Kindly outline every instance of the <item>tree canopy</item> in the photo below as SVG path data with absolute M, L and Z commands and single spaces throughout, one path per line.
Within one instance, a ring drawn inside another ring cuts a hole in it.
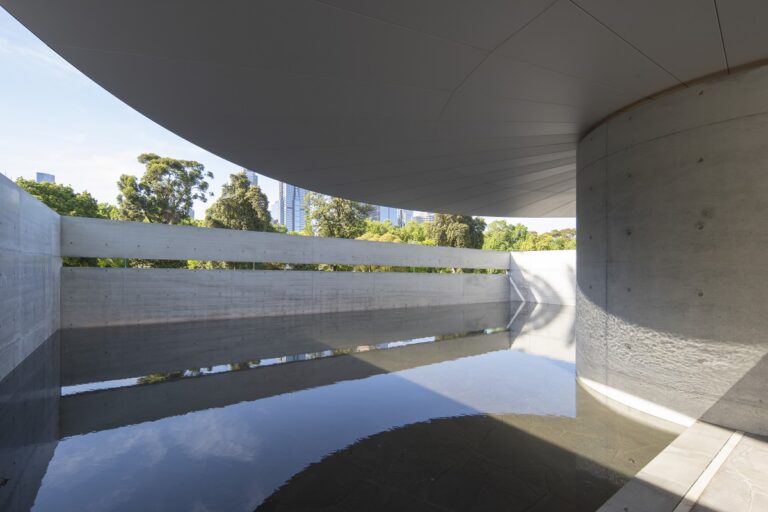
M 221 195 L 206 212 L 205 222 L 208 227 L 255 231 L 273 231 L 271 215 L 268 210 L 268 198 L 257 185 L 251 185 L 244 171 L 236 174 L 231 174 L 229 183 L 223 185 Z
M 436 214 L 435 219 L 429 226 L 428 232 L 437 245 L 461 248 L 474 248 L 478 249 L 483 247 L 484 236 L 484 232 L 486 225 L 484 219 L 461 215 Z
M 375 241 L 381 242 L 400 243 L 404 243 L 395 233 L 389 232 L 379 234 L 369 233 L 367 232 L 357 238 L 358 240 Z
M 194 161 L 182 160 L 159 156 L 153 153 L 145 153 L 138 156 L 138 161 L 146 166 L 145 172 L 140 180 L 130 175 L 122 175 L 118 182 L 119 193 L 117 200 L 121 219 L 154 223 L 177 224 L 190 220 L 189 212 L 195 200 L 207 202 L 209 184 L 204 178 L 213 178 L 213 173 L 205 171 L 204 165 Z
M 490 223 L 485 232 L 485 236 L 483 245 L 483 249 L 501 251 L 515 251 L 520 250 L 521 244 L 525 241 L 529 234 L 528 228 L 522 224 L 510 224 L 502 220 L 497 220 Z
M 324 237 L 349 238 L 356 238 L 362 235 L 366 229 L 366 219 L 373 210 L 372 206 L 362 203 L 335 197 L 328 197 L 321 194 L 310 192 L 305 195 L 305 226 L 304 230 L 306 234 Z
M 58 214 L 70 216 L 100 218 L 105 217 L 97 200 L 86 191 L 75 193 L 71 186 L 47 182 L 39 183 L 33 180 L 18 178 L 16 184 L 39 200 Z
M 357 239 L 379 241 L 387 241 L 427 245 L 444 245 L 456 247 L 476 247 L 480 237 L 477 233 L 485 227 L 484 219 L 473 219 L 463 216 L 438 215 L 435 222 L 420 222 L 412 221 L 402 227 L 394 226 L 388 221 L 382 222 L 369 220 L 365 221 L 365 233 Z M 523 224 L 510 224 L 503 220 L 497 220 L 490 223 L 482 234 L 482 248 L 486 250 L 509 251 L 530 251 L 576 249 L 576 230 L 572 228 L 556 230 L 540 234 L 530 230 Z
M 520 244 L 517 250 L 524 251 L 559 250 L 568 250 L 576 248 L 576 231 L 573 227 L 560 230 L 555 230 L 540 234 L 533 232 L 529 232 L 528 236 Z

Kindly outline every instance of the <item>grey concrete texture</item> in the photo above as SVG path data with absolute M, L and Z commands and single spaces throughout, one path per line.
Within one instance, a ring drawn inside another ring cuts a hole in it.
M 543 304 L 566 305 L 571 306 L 575 305 L 576 269 L 576 250 L 564 250 L 562 251 L 542 251 L 512 252 L 510 265 L 509 274 L 516 288 L 512 290 L 512 299 Z M 521 296 L 517 297 L 517 290 Z
M 254 316 L 267 316 L 461 304 L 510 301 L 508 276 L 501 274 L 374 273 L 351 272 L 226 270 L 84 268 L 62 268 L 62 326 L 67 328 L 205 320 Z
M 0 175 L 0 381 L 59 328 L 60 259 L 60 217 L 41 203 L 18 187 L 4 176 Z
M 201 260 L 306 264 L 331 264 L 506 269 L 509 265 L 509 254 L 503 252 L 364 241 L 333 238 L 294 236 L 284 234 L 106 220 L 71 217 L 63 217 L 61 232 L 62 256 L 133 258 L 177 260 Z
M 768 442 L 768 438 L 750 435 L 746 435 L 741 439 L 702 494 L 691 512 L 733 511 L 746 512 L 758 512 L 768 510 Z
M 763 220 L 768 216 L 768 147 L 765 143 L 768 133 L 767 66 L 707 82 L 640 105 L 598 127 L 580 143 L 577 191 L 578 233 L 577 366 L 579 375 L 691 416 L 736 429 L 761 434 L 768 434 L 768 360 L 768 318 L 766 314 L 768 271 L 768 231 Z
M 628 483 L 599 508 L 597 512 L 673 512 L 699 478 L 726 443 L 731 435 L 732 431 L 702 422 L 697 422 L 680 435 L 652 460 Z M 747 509 L 735 508 L 701 509 L 700 512 L 727 511 L 741 511 Z

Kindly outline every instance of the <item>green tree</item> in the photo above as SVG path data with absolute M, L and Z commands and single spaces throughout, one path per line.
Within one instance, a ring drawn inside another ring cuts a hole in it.
M 373 241 L 381 242 L 398 243 L 403 243 L 403 241 L 395 234 L 391 232 L 387 232 L 382 234 L 369 233 L 367 232 L 357 238 L 358 240 Z
M 46 182 L 38 183 L 33 180 L 18 178 L 16 184 L 60 215 L 96 218 L 107 218 L 100 212 L 100 205 L 92 195 L 86 191 L 75 193 L 71 186 Z
M 373 210 L 372 206 L 362 203 L 334 197 L 328 197 L 320 194 L 309 192 L 305 197 L 305 233 L 311 235 L 325 237 L 348 238 L 352 239 L 362 235 L 365 231 L 367 218 Z
M 522 224 L 510 224 L 503 220 L 496 220 L 489 224 L 484 234 L 484 238 L 483 249 L 487 250 L 504 251 L 518 251 L 523 243 L 529 235 L 528 228 Z
M 195 199 L 205 203 L 208 195 L 207 191 L 209 186 L 205 178 L 213 178 L 213 173 L 205 171 L 204 166 L 199 162 L 162 157 L 152 153 L 145 153 L 138 156 L 138 161 L 146 166 L 145 173 L 139 181 L 135 176 L 122 175 L 118 182 L 119 194 L 117 198 L 120 217 L 125 220 L 156 223 L 179 224 L 190 220 L 189 212 Z
M 436 242 L 430 238 L 429 229 L 429 223 L 421 223 L 412 220 L 396 230 L 396 234 L 406 243 L 426 245 L 436 245 Z
M 98 206 L 99 216 L 106 219 L 115 220 L 120 220 L 120 211 L 116 206 L 109 203 L 99 203 Z
M 540 234 L 536 232 L 529 232 L 525 239 L 521 242 L 516 250 L 525 251 L 564 250 L 576 249 L 576 231 L 572 228 L 566 228 L 568 229 L 556 230 Z
M 576 228 L 565 228 L 558 230 L 553 230 L 548 233 L 552 238 L 552 244 L 556 250 L 571 250 L 576 249 Z
M 244 172 L 230 175 L 230 182 L 223 185 L 221 195 L 211 206 L 207 211 L 205 221 L 208 227 L 255 231 L 272 231 L 273 227 L 268 209 L 268 199 L 258 186 L 252 185 Z
M 440 246 L 446 246 L 464 248 L 474 248 L 479 249 L 483 247 L 484 237 L 484 232 L 486 225 L 484 219 L 461 215 L 437 214 L 434 222 L 429 225 L 429 233 L 431 238 Z
M 387 220 L 382 222 L 369 219 L 366 219 L 365 222 L 364 235 L 378 236 L 383 235 L 388 233 L 393 234 L 396 232 L 397 228 L 392 225 L 391 221 Z

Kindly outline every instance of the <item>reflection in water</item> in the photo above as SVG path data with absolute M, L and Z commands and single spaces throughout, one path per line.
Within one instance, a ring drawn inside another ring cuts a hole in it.
M 322 351 L 291 355 L 212 366 L 205 368 L 197 368 L 173 372 L 157 373 L 132 379 L 120 379 L 61 387 L 61 395 L 68 395 L 97 390 L 111 389 L 133 385 L 151 384 L 184 378 L 197 377 L 233 371 L 238 371 L 262 367 L 337 356 L 357 354 L 374 350 L 384 350 L 418 344 L 435 342 L 478 335 L 506 332 L 506 328 L 497 327 L 480 330 L 417 338 L 367 345 L 343 348 L 330 349 Z
M 179 325 L 62 331 L 61 382 L 71 390 L 56 403 L 61 438 L 43 476 L 29 477 L 35 510 L 276 510 L 319 508 L 326 510 L 419 509 L 531 510 L 534 505 L 548 509 L 593 510 L 670 441 L 674 434 L 638 424 L 603 407 L 576 385 L 573 358 L 573 308 L 526 305 L 510 323 L 516 303 L 381 312 L 323 315 Z M 260 364 L 288 356 L 294 359 L 290 364 Z M 136 376 L 151 376 L 152 385 L 137 384 Z M 127 386 L 102 385 L 126 379 Z M 0 499 L 14 492 L 0 488 Z M 220 367 L 226 371 L 200 371 Z
M 28 510 L 32 505 L 44 474 L 56 447 L 59 436 L 59 335 L 54 334 L 0 382 L 0 511 Z

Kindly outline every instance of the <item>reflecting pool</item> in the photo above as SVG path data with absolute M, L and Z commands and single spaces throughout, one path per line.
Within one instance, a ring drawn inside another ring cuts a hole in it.
M 573 339 L 574 310 L 568 307 L 508 303 L 60 331 L 0 384 L 0 454 L 0 509 L 52 511 L 153 510 L 205 511 L 210 510 L 595 510 L 676 436 L 676 427 L 617 413 L 576 384 Z

